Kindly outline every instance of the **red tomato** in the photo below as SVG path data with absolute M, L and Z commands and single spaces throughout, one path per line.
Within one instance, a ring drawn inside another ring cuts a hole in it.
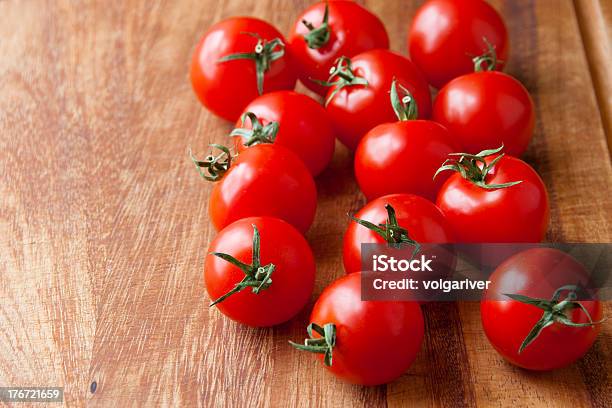
M 385 206 L 390 205 L 395 211 L 398 225 L 406 232 L 409 238 L 419 243 L 450 243 L 454 241 L 450 226 L 447 222 L 443 213 L 431 202 L 421 197 L 408 194 L 393 194 L 378 198 L 370 202 L 355 214 L 355 218 L 369 222 L 375 225 L 385 224 L 388 218 L 388 212 Z M 352 221 L 346 230 L 343 241 L 343 260 L 346 273 L 352 273 L 362 270 L 361 253 L 361 243 L 384 243 L 388 241 L 376 232 L 356 222 Z M 394 233 L 395 237 L 399 240 L 398 233 Z
M 518 157 L 526 150 L 531 138 L 535 121 L 534 104 L 528 92 L 522 84 L 512 77 L 501 72 L 483 71 L 461 76 L 448 83 L 439 93 L 434 103 L 433 114 L 434 120 L 446 126 L 467 153 L 477 153 L 490 147 L 504 145 L 508 154 Z
M 434 202 L 438 190 L 447 178 L 432 178 L 436 171 L 449 153 L 457 150 L 448 131 L 436 122 L 424 120 L 411 120 L 379 125 L 366 134 L 360 143 L 356 151 L 354 164 L 356 177 L 360 188 L 368 200 L 392 193 L 410 193 L 422 196 Z
M 510 156 L 498 155 L 502 148 L 479 153 L 478 160 L 465 158 L 461 163 L 454 162 L 445 166 L 446 169 L 458 170 L 461 165 L 469 178 L 465 178 L 459 173 L 453 174 L 440 189 L 437 199 L 437 205 L 444 213 L 456 235 L 458 242 L 487 243 L 540 242 L 545 236 L 549 218 L 549 204 L 548 195 L 543 182 L 535 170 L 522 160 Z
M 310 79 L 316 79 L 322 81 L 326 80 L 336 59 L 342 56 L 351 57 L 362 52 L 377 48 L 388 49 L 389 45 L 389 38 L 384 26 L 378 17 L 354 1 L 341 1 L 317 2 L 304 11 L 296 20 L 288 38 L 289 42 L 288 48 L 300 68 L 299 75 L 301 82 L 309 89 L 323 96 L 328 90 Z M 325 21 L 326 5 L 328 5 L 327 21 Z
M 473 58 L 486 52 L 489 43 L 495 50 L 500 59 L 496 62 L 497 68 L 502 69 L 508 55 L 509 45 L 508 34 L 503 20 L 493 7 L 481 0 L 428 0 L 418 10 L 409 28 L 408 35 L 408 50 L 411 58 L 424 74 L 429 82 L 436 88 L 440 88 L 452 79 L 473 71 Z
M 317 102 L 308 96 L 291 91 L 280 91 L 263 95 L 251 102 L 245 109 L 244 113 L 250 112 L 254 114 L 261 123 L 261 127 L 256 125 L 257 130 L 253 131 L 253 122 L 247 118 L 238 121 L 236 125 L 238 129 L 231 133 L 244 136 L 235 138 L 235 145 L 238 152 L 246 148 L 245 143 L 257 142 L 258 139 L 270 139 L 263 141 L 273 142 L 288 148 L 301 158 L 314 177 L 325 169 L 331 160 L 334 152 L 335 138 L 331 123 L 324 108 Z
M 196 94 L 203 105 L 217 115 L 231 121 L 236 121 L 246 105 L 262 93 L 294 88 L 297 77 L 284 50 L 285 40 L 280 32 L 270 24 L 259 19 L 247 17 L 235 17 L 218 22 L 206 33 L 197 46 L 193 55 L 191 67 L 191 81 Z
M 315 274 L 315 262 L 310 247 L 299 231 L 284 221 L 274 217 L 252 217 L 239 220 L 224 228 L 211 243 L 205 263 L 204 276 L 207 291 L 219 310 L 228 317 L 244 324 L 257 327 L 270 326 L 285 322 L 297 314 L 309 300 L 313 291 Z
M 335 67 L 329 83 L 334 84 L 330 88 L 327 95 L 327 110 L 334 125 L 337 137 L 351 150 L 355 150 L 360 140 L 370 129 L 382 123 L 395 121 L 395 114 L 389 103 L 389 92 L 393 79 L 396 78 L 399 85 L 407 89 L 415 99 L 419 108 L 419 118 L 428 118 L 431 112 L 431 98 L 428 84 L 414 64 L 405 57 L 387 50 L 372 50 L 357 55 L 349 60 L 341 59 Z
M 546 311 L 569 297 L 571 290 L 557 290 L 568 285 L 580 285 L 584 288 L 589 286 L 589 275 L 582 265 L 570 256 L 558 250 L 549 248 L 537 248 L 521 252 L 504 261 L 490 277 L 491 283 L 481 303 L 481 316 L 484 330 L 490 342 L 499 353 L 510 362 L 521 367 L 534 370 L 550 370 L 566 366 L 583 356 L 593 344 L 600 329 L 599 324 L 588 324 L 602 319 L 602 309 L 600 302 L 591 297 L 586 300 L 574 300 L 565 306 L 556 306 L 560 316 Z M 556 292 L 558 299 L 543 303 L 540 299 L 552 299 Z M 534 305 L 529 299 L 539 298 L 539 306 Z M 577 327 L 568 325 L 566 320 L 585 327 Z M 543 329 L 534 339 L 533 336 L 542 325 Z M 577 306 L 579 302 L 585 310 Z M 507 294 L 514 295 L 511 299 Z
M 196 161 L 196 165 L 208 171 L 212 175 L 200 174 L 212 181 L 220 180 L 213 187 L 209 201 L 209 215 L 217 231 L 239 219 L 255 216 L 268 216 L 280 218 L 290 223 L 302 232 L 306 232 L 314 219 L 317 197 L 316 188 L 312 177 L 303 163 L 295 154 L 286 148 L 275 144 L 260 144 L 245 150 L 234 160 L 229 163 L 225 159 L 229 150 L 216 157 L 211 155 L 205 161 Z M 215 173 L 219 167 L 224 168 Z
M 448 131 L 436 122 L 425 120 L 415 120 L 418 107 L 409 94 L 400 99 L 394 83 L 391 89 L 392 103 L 400 121 L 378 125 L 367 133 L 360 142 L 356 151 L 354 163 L 355 175 L 360 188 L 368 200 L 394 193 L 410 193 L 422 196 L 432 201 L 435 200 L 437 192 L 446 179 L 433 177 L 440 165 L 456 148 Z
M 408 369 L 415 359 L 421 347 L 424 333 L 424 323 L 422 313 L 418 304 L 414 302 L 361 301 L 361 273 L 356 273 L 338 279 L 324 290 L 314 307 L 310 320 L 313 325 L 308 327 L 313 334 L 305 343 L 318 346 L 318 348 L 292 343 L 295 348 L 322 354 L 320 358 L 333 374 L 349 382 L 364 385 L 374 385 L 388 383 L 399 377 Z

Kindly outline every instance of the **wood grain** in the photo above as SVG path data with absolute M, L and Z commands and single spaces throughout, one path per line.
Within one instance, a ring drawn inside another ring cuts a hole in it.
M 612 7 L 611 2 L 602 1 L 576 0 L 575 4 L 578 21 L 592 77 L 595 92 L 598 99 L 600 113 L 607 138 L 609 151 L 612 155 L 612 73 L 609 67 L 612 56 L 612 32 L 610 28 L 612 21 Z
M 364 388 L 341 383 L 315 364 L 311 356 L 291 350 L 285 341 L 301 338 L 311 304 L 293 321 L 272 329 L 254 330 L 239 326 L 208 307 L 201 281 L 204 253 L 214 233 L 206 212 L 209 187 L 199 179 L 186 156 L 187 146 L 201 151 L 210 141 L 225 142 L 229 125 L 203 110 L 190 90 L 187 69 L 195 42 L 212 22 L 233 15 L 255 15 L 269 20 L 285 32 L 306 1 L 205 0 L 105 2 L 101 1 L 0 1 L 0 257 L 0 385 L 64 385 L 66 405 L 119 406 L 134 405 L 199 406 L 560 406 L 611 406 L 612 327 L 608 321 L 597 343 L 584 360 L 564 370 L 536 375 L 509 366 L 492 349 L 482 334 L 477 303 L 427 305 L 427 338 L 417 362 L 401 379 L 385 387 Z M 539 172 L 548 186 L 553 203 L 550 241 L 611 242 L 612 172 L 596 88 L 609 97 L 599 86 L 572 1 L 497 0 L 492 2 L 508 21 L 513 46 L 507 70 L 525 83 L 537 102 L 537 130 L 526 158 Z M 339 145 L 333 164 L 317 181 L 320 198 L 316 222 L 307 236 L 319 263 L 314 299 L 330 281 L 342 274 L 340 238 L 346 226 L 344 214 L 365 204 L 353 178 L 350 154 Z M 420 2 L 365 1 L 387 24 L 394 50 L 405 51 L 405 27 Z M 96 393 L 90 393 L 90 382 L 97 381 Z

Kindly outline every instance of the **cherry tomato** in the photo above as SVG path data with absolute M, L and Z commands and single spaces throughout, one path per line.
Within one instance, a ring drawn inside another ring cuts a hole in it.
M 394 210 L 397 222 L 393 232 L 393 242 L 399 243 L 411 240 L 421 243 L 449 243 L 454 242 L 453 234 L 450 226 L 446 220 L 444 214 L 431 202 L 421 197 L 409 194 L 392 194 L 375 199 L 367 204 L 355 214 L 354 218 L 368 222 L 375 225 L 384 225 L 389 218 L 388 205 Z M 343 240 L 343 260 L 346 273 L 353 273 L 362 270 L 362 262 L 361 243 L 378 243 L 382 244 L 389 241 L 375 231 L 352 220 L 346 231 Z
M 217 115 L 231 121 L 235 121 L 248 103 L 265 92 L 295 88 L 297 76 L 284 49 L 286 42 L 281 33 L 270 24 L 259 19 L 247 17 L 236 17 L 227 19 L 217 23 L 204 35 L 197 46 L 193 55 L 191 67 L 191 80 L 194 91 L 203 105 Z
M 447 84 L 439 93 L 435 101 L 433 111 L 433 119 L 446 127 L 467 153 L 477 153 L 490 147 L 505 144 L 505 152 L 516 157 L 520 156 L 527 148 L 531 138 L 535 121 L 534 104 L 528 92 L 520 82 L 505 73 L 491 71 L 483 71 L 460 76 Z
M 314 287 L 315 271 L 314 257 L 308 244 L 299 231 L 285 221 L 271 217 L 252 217 L 239 220 L 225 227 L 212 242 L 205 262 L 204 277 L 206 287 L 210 297 L 221 312 L 230 318 L 247 325 L 259 327 L 276 325 L 285 322 L 297 314 L 310 299 Z
M 360 140 L 370 129 L 382 123 L 393 122 L 396 118 L 392 107 L 389 103 L 389 92 L 393 79 L 397 78 L 397 83 L 408 90 L 416 101 L 419 108 L 418 117 L 423 118 L 428 118 L 431 112 L 431 98 L 428 84 L 414 64 L 405 57 L 387 50 L 372 50 L 357 55 L 351 59 L 341 58 L 335 67 L 328 83 L 332 84 L 326 97 L 327 109 L 339 140 L 351 150 L 355 150 Z
M 374 385 L 388 383 L 399 377 L 408 369 L 415 359 L 421 347 L 424 333 L 424 323 L 422 313 L 418 304 L 414 302 L 361 301 L 361 273 L 355 273 L 338 279 L 325 289 L 316 303 L 312 312 L 309 329 L 312 338 L 306 340 L 306 345 L 291 343 L 298 349 L 319 353 L 327 369 L 340 378 L 353 383 L 364 385 Z
M 329 72 L 337 58 L 344 56 L 351 57 L 362 52 L 378 48 L 389 49 L 389 38 L 384 26 L 378 17 L 354 1 L 341 1 L 317 2 L 304 11 L 296 20 L 288 38 L 288 48 L 300 68 L 299 73 L 300 80 L 306 87 L 322 96 L 326 95 L 327 89 L 311 79 L 323 81 L 329 76 Z
M 306 232 L 313 221 L 316 209 L 316 188 L 312 177 L 303 163 L 296 155 L 285 147 L 274 144 L 260 144 L 245 150 L 234 160 L 228 160 L 229 150 L 225 149 L 222 153 L 216 156 L 211 155 L 203 161 L 194 160 L 197 166 L 208 171 L 209 175 L 201 171 L 203 177 L 216 182 L 212 190 L 209 201 L 209 215 L 216 229 L 220 230 L 238 219 L 255 216 L 271 216 L 285 220 L 302 232 Z
M 453 174 L 440 189 L 437 199 L 437 205 L 445 214 L 459 242 L 486 243 L 539 242 L 545 237 L 549 218 L 549 199 L 544 183 L 534 169 L 520 159 L 500 154 L 501 148 L 482 152 L 474 156 L 465 156 L 459 161 L 454 160 L 445 164 L 444 169 L 448 170 L 463 171 L 466 175 L 465 179 L 461 173 Z
M 237 151 L 243 151 L 247 146 L 261 141 L 270 142 L 287 147 L 295 153 L 306 165 L 314 177 L 325 169 L 331 160 L 334 152 L 335 138 L 331 123 L 324 108 L 317 102 L 308 96 L 291 91 L 279 91 L 262 95 L 250 103 L 245 109 L 242 119 L 237 122 L 237 129 L 231 134 L 239 136 L 234 138 Z M 256 116 L 244 116 L 250 112 Z M 252 128 L 255 121 L 255 129 Z
M 490 277 L 491 284 L 485 292 L 481 306 L 481 317 L 484 330 L 493 347 L 508 361 L 521 367 L 534 370 L 550 370 L 567 366 L 584 355 L 593 344 L 600 329 L 598 322 L 602 319 L 602 308 L 600 302 L 592 296 L 587 296 L 587 300 L 571 299 L 579 290 L 578 284 L 585 289 L 589 284 L 589 275 L 583 266 L 570 256 L 558 250 L 549 248 L 536 248 L 521 252 L 504 261 Z
M 356 151 L 354 163 L 355 175 L 360 188 L 368 200 L 392 193 L 410 193 L 420 195 L 434 202 L 438 190 L 446 178 L 432 178 L 449 153 L 457 151 L 451 135 L 445 128 L 436 122 L 425 120 L 416 120 L 417 105 L 408 93 L 401 100 L 394 82 L 391 89 L 394 108 L 400 121 L 392 123 L 381 124 L 370 130 L 361 140 Z
M 473 68 L 473 58 L 482 54 L 488 49 L 489 45 L 494 48 L 499 58 L 496 65 L 501 70 L 508 56 L 509 46 L 508 34 L 503 20 L 493 7 L 482 0 L 427 0 L 418 10 L 408 30 L 408 50 L 411 58 L 424 74 L 429 82 L 436 88 L 440 88 L 454 78 L 472 72 Z

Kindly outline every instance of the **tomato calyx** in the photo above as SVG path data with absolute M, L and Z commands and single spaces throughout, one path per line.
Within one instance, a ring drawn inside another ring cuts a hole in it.
M 319 354 L 324 354 L 324 364 L 327 366 L 332 366 L 333 349 L 336 344 L 336 327 L 334 323 L 326 323 L 322 327 L 314 323 L 310 323 L 307 327 L 309 338 L 305 339 L 303 344 L 301 344 L 289 341 L 290 345 L 299 350 L 311 352 Z M 315 337 L 313 332 L 316 332 L 321 337 Z
M 279 130 L 279 126 L 278 122 L 270 122 L 264 126 L 257 116 L 252 112 L 245 112 L 241 117 L 242 127 L 249 118 L 253 129 L 239 128 L 233 129 L 229 136 L 238 136 L 246 139 L 243 143 L 244 146 L 249 147 L 261 143 L 274 143 Z
M 229 149 L 225 146 L 218 144 L 211 144 L 208 146 L 221 150 L 221 153 L 217 155 L 210 154 L 203 160 L 199 160 L 194 156 L 190 149 L 189 154 L 191 159 L 195 165 L 200 176 L 209 181 L 217 181 L 223 177 L 223 176 L 231 166 L 232 155 Z
M 302 20 L 302 24 L 308 28 L 309 32 L 308 34 L 304 35 L 304 39 L 310 49 L 317 49 L 322 47 L 327 44 L 330 38 L 331 33 L 328 21 L 329 15 L 329 5 L 326 1 L 324 14 L 322 22 L 320 26 L 316 27 L 311 23 L 305 20 Z
M 254 231 L 252 249 L 252 260 L 250 265 L 244 263 L 228 254 L 216 252 L 210 253 L 234 265 L 244 272 L 245 276 L 240 282 L 236 284 L 234 288 L 225 294 L 213 301 L 209 306 L 213 306 L 225 300 L 230 296 L 251 286 L 252 293 L 257 294 L 262 290 L 269 288 L 272 283 L 271 276 L 275 269 L 275 265 L 272 263 L 262 266 L 260 260 L 260 235 L 256 226 L 252 224 Z
M 474 72 L 492 71 L 496 70 L 498 64 L 503 61 L 497 59 L 497 54 L 495 48 L 487 39 L 488 38 L 482 37 L 487 49 L 482 55 L 471 58 L 474 65 Z
M 486 178 L 489 173 L 499 161 L 504 157 L 504 153 L 499 154 L 504 147 L 503 143 L 499 148 L 495 149 L 484 150 L 475 155 L 466 153 L 450 153 L 449 156 L 459 157 L 458 159 L 452 158 L 446 160 L 433 176 L 434 180 L 437 175 L 443 171 L 449 170 L 459 172 L 463 178 L 469 181 L 479 187 L 486 189 L 494 189 L 507 188 L 521 183 L 522 180 L 504 183 L 494 184 L 487 184 Z M 485 159 L 493 155 L 498 155 L 488 165 Z
M 397 80 L 394 78 L 391 85 L 390 96 L 391 104 L 396 115 L 400 121 L 404 121 L 417 119 L 418 115 L 418 108 L 416 100 L 408 90 L 400 84 L 397 84 Z M 401 98 L 398 92 L 398 85 L 403 94 Z
M 244 32 L 241 34 L 253 36 L 258 39 L 258 41 L 253 52 L 229 54 L 223 57 L 218 60 L 219 63 L 230 61 L 244 59 L 254 60 L 256 67 L 257 87 L 259 95 L 263 94 L 264 76 L 269 69 L 272 62 L 283 57 L 285 45 L 279 37 L 269 41 L 262 38 L 256 33 Z
M 329 103 L 339 91 L 348 86 L 352 86 L 359 85 L 368 86 L 368 83 L 366 79 L 355 75 L 350 58 L 343 56 L 337 59 L 334 66 L 330 70 L 330 75 L 327 81 L 322 81 L 312 78 L 310 79 L 314 82 L 325 87 L 334 87 L 333 92 L 328 97 L 325 102 L 326 107 Z
M 368 221 L 360 219 L 350 216 L 351 219 L 357 223 L 371 230 L 384 239 L 387 243 L 394 244 L 407 244 L 414 247 L 413 256 L 417 254 L 420 250 L 420 244 L 411 238 L 407 230 L 399 225 L 395 210 L 390 204 L 386 204 L 385 207 L 388 216 L 384 224 L 377 225 Z
M 545 328 L 555 323 L 559 323 L 571 327 L 590 327 L 603 322 L 605 318 L 598 321 L 594 322 L 589 312 L 580 302 L 576 301 L 578 292 L 582 289 L 577 285 L 566 285 L 557 289 L 550 300 L 545 299 L 533 298 L 524 295 L 516 294 L 503 294 L 515 301 L 535 306 L 545 311 L 543 315 L 530 331 L 520 346 L 518 352 L 519 354 L 536 339 Z M 585 314 L 590 322 L 587 323 L 575 323 L 567 316 L 573 309 L 581 309 Z M 561 299 L 562 292 L 568 292 L 565 298 Z

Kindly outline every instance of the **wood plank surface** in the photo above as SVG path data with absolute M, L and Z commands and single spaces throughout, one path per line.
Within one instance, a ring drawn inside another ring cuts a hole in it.
M 215 233 L 207 217 L 208 186 L 198 177 L 186 155 L 188 146 L 200 151 L 210 142 L 225 142 L 230 125 L 203 110 L 192 93 L 188 77 L 188 65 L 195 42 L 214 21 L 234 15 L 254 15 L 271 21 L 285 33 L 306 0 L 131 0 L 126 2 L 10 0 L 0 2 L 0 276 L 0 385 L 65 386 L 65 405 L 120 406 L 450 406 L 612 406 L 612 325 L 608 319 L 595 346 L 582 361 L 566 369 L 537 375 L 508 365 L 494 352 L 482 333 L 477 303 L 427 305 L 426 309 L 427 336 L 417 362 L 401 379 L 387 386 L 365 388 L 341 383 L 316 364 L 312 356 L 289 349 L 287 339 L 301 339 L 312 302 L 327 284 L 342 274 L 341 237 L 347 223 L 344 214 L 365 204 L 353 178 L 350 154 L 340 145 L 330 168 L 318 180 L 319 204 L 316 221 L 307 236 L 317 259 L 316 289 L 311 304 L 290 323 L 260 331 L 239 326 L 208 307 L 201 277 L 206 248 Z M 601 104 L 610 94 L 597 79 L 582 19 L 580 0 L 497 0 L 492 2 L 508 22 L 512 48 L 507 71 L 521 80 L 533 95 L 538 110 L 535 137 L 525 157 L 541 174 L 551 195 L 552 218 L 549 241 L 612 242 L 612 171 Z M 421 1 L 368 0 L 363 3 L 381 17 L 389 30 L 393 49 L 405 52 L 405 27 Z M 601 18 L 608 31 L 611 19 Z
M 612 59 L 612 31 L 610 27 L 612 20 L 612 1 L 575 0 L 578 21 L 591 73 L 594 88 L 599 104 L 600 113 L 607 137 L 609 150 L 612 155 L 612 71 L 609 66 Z

